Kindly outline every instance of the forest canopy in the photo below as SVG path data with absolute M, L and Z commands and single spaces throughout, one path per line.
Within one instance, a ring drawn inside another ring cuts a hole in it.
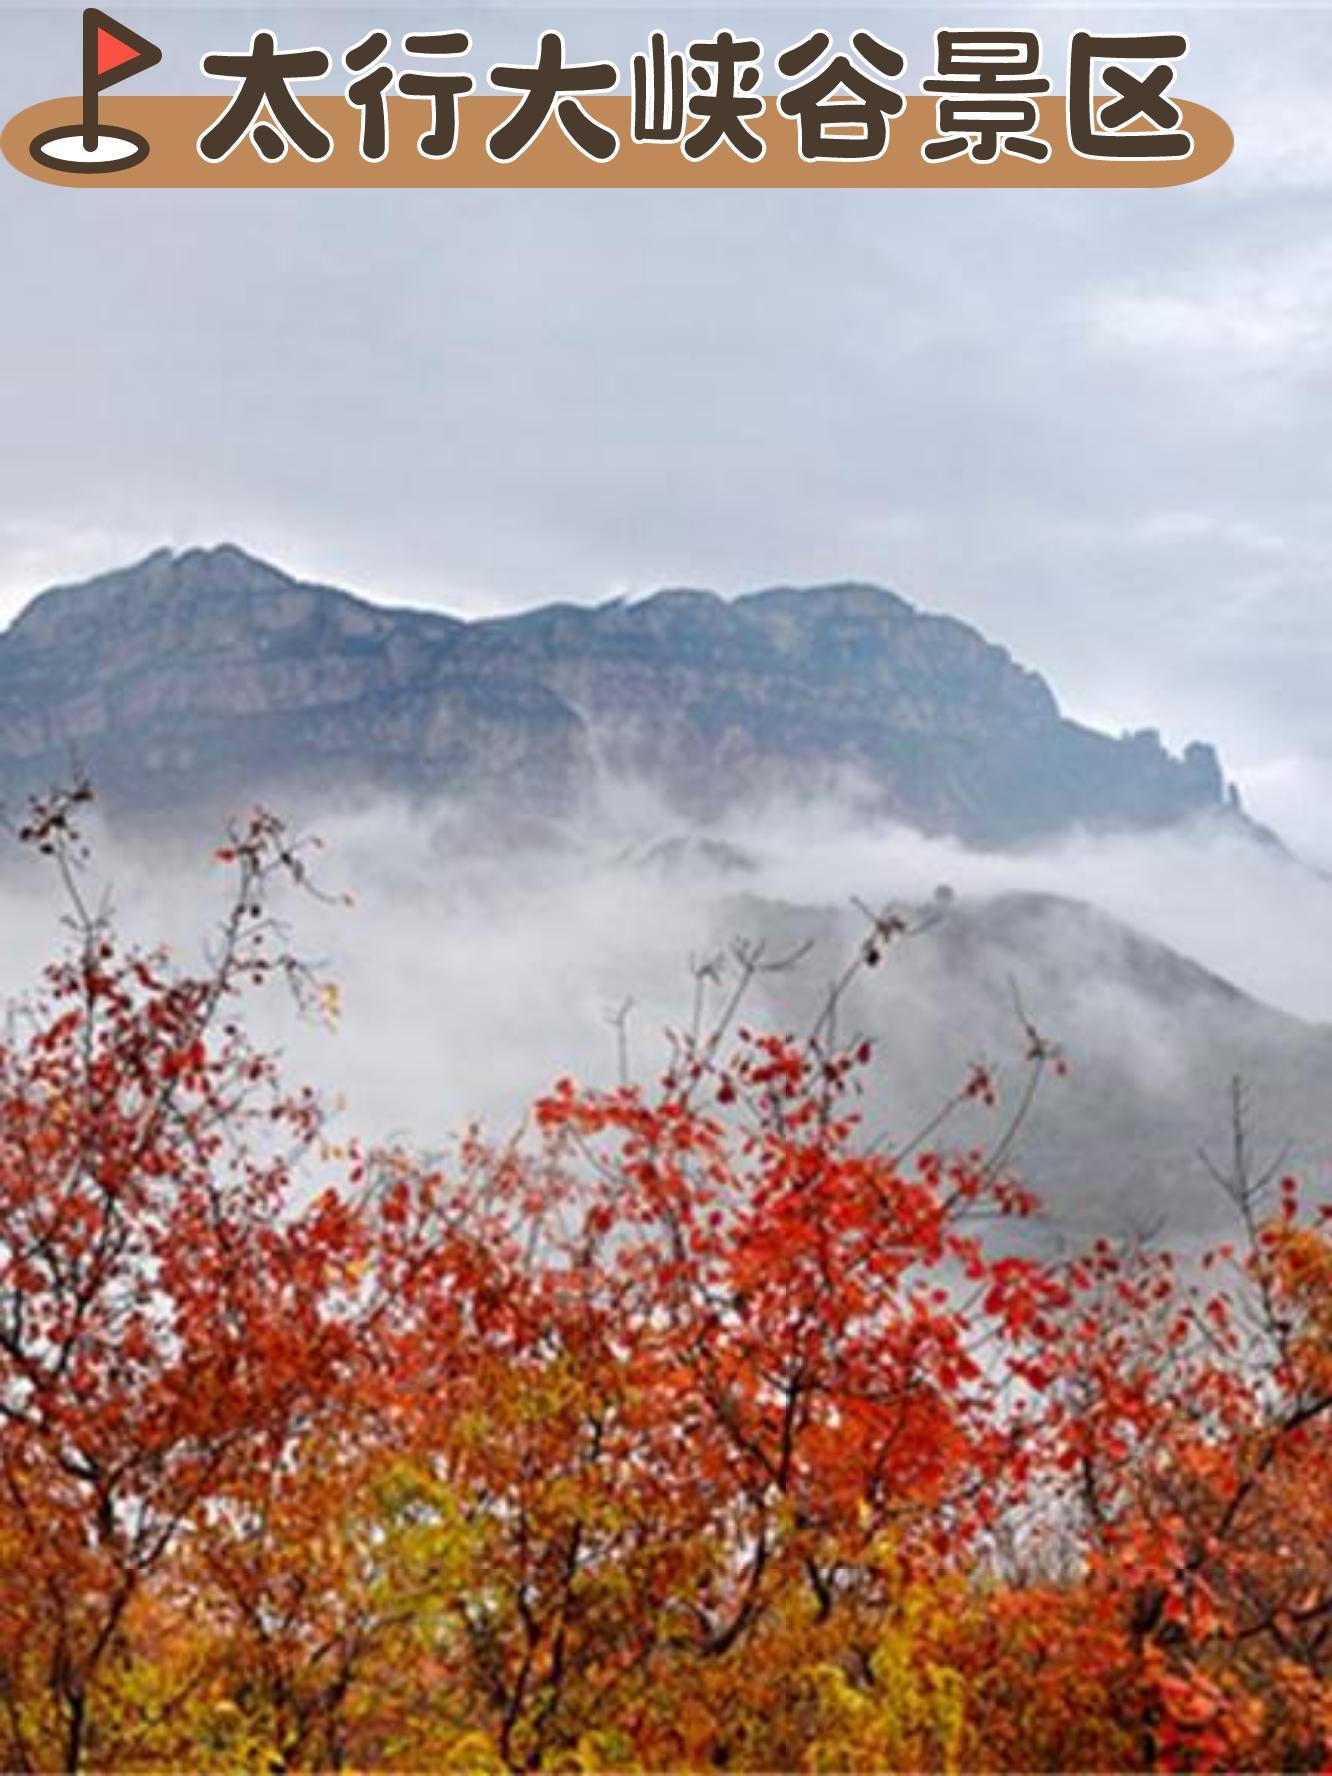
M 46 858 L 68 906 L 68 940 L 33 996 L 11 1005 L 0 1047 L 0 1764 L 17 1770 L 78 1769 L 1324 1769 L 1332 1749 L 1332 1243 L 1294 1179 L 1251 1159 L 1238 1106 L 1233 1154 L 1216 1178 L 1233 1203 L 1234 1241 L 1187 1265 L 1147 1240 L 1040 1258 L 1014 1232 L 1041 1212 L 1013 1170 L 1014 1133 L 1059 1054 L 1027 1025 L 1025 1081 L 1009 1096 L 979 1067 L 954 1101 L 992 1103 L 996 1138 L 985 1152 L 951 1146 L 946 1104 L 931 1127 L 884 1136 L 860 1114 L 874 1044 L 839 1030 L 836 995 L 810 1031 L 748 1028 L 745 987 L 788 959 L 738 947 L 712 1010 L 675 1035 L 663 1076 L 596 1090 L 563 1078 L 536 1105 L 521 1139 L 465 1131 L 436 1156 L 356 1144 L 246 1036 L 246 998 L 279 980 L 324 1012 L 335 993 L 303 964 L 271 901 L 280 883 L 311 887 L 307 853 L 266 813 L 236 828 L 216 860 L 231 886 L 220 926 L 197 967 L 125 941 L 89 885 L 78 789 L 36 802 L 17 839 Z M 890 963 L 907 923 L 874 913 L 847 974 Z

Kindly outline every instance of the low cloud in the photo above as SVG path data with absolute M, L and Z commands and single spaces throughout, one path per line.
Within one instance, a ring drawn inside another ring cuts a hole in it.
M 290 1073 L 339 1101 L 346 1129 L 432 1148 L 473 1118 L 507 1134 L 536 1096 L 564 1073 L 604 1086 L 616 1081 L 622 1029 L 634 1075 L 652 1076 L 666 1057 L 666 1031 L 690 1020 L 698 967 L 736 938 L 767 938 L 772 954 L 813 941 L 800 970 L 758 981 L 749 1015 L 761 1027 L 807 1028 L 832 978 L 867 930 L 853 902 L 937 913 L 945 883 L 954 903 L 939 925 L 903 946 L 851 996 L 845 1016 L 880 1038 L 883 1063 L 870 1110 L 904 1137 L 980 1058 L 998 1062 L 1010 1086 L 1023 1070 L 1017 1005 L 1072 1052 L 1072 1082 L 1053 1087 L 1024 1150 L 1062 1214 L 1079 1225 L 1151 1221 L 1159 1207 L 1188 1232 L 1213 1214 L 1196 1149 L 1223 1138 L 1231 1071 L 1252 1074 L 1263 1139 L 1293 1140 L 1318 1190 L 1331 1180 L 1332 1126 L 1316 1112 L 1329 1035 L 1293 1020 L 1332 1021 L 1332 958 L 1324 942 L 1332 885 L 1277 850 L 1207 826 L 1138 838 L 1082 835 L 1023 854 L 987 855 L 897 829 L 872 830 L 839 805 L 767 812 L 707 836 L 663 838 L 659 813 L 624 791 L 615 823 L 545 848 L 486 849 L 459 814 L 386 805 L 324 820 L 317 874 L 331 889 L 353 891 L 354 907 L 290 898 L 283 904 L 299 949 L 342 986 L 343 1016 L 334 1032 L 305 1022 L 272 990 L 255 1007 L 260 1036 L 284 1049 Z M 123 844 L 100 848 L 129 931 L 167 940 L 187 959 L 220 910 L 226 881 L 219 865 L 170 868 Z M 12 958 L 50 955 L 60 935 L 51 884 L 29 865 L 0 892 Z M 986 1141 L 997 1129 L 972 1120 L 956 1137 Z M 1089 904 L 1098 914 L 1033 898 L 1045 896 Z M 7 996 L 31 981 L 10 966 Z

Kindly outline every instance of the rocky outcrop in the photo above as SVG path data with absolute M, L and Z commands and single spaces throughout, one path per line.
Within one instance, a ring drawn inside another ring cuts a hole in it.
M 1213 748 L 1197 742 L 1175 759 L 1152 731 L 1114 739 L 1063 718 L 1047 684 L 964 623 L 919 611 L 892 593 L 859 583 L 769 590 L 727 601 L 705 591 L 668 590 L 636 602 L 538 608 L 512 617 L 467 623 L 441 614 L 376 606 L 333 589 L 301 583 L 233 547 L 157 553 L 131 568 L 37 597 L 0 640 L 0 784 L 11 795 L 86 768 L 114 811 L 210 810 L 260 795 L 341 798 L 375 790 L 452 797 L 511 816 L 564 818 L 593 806 L 610 778 L 645 783 L 674 814 L 701 823 L 766 797 L 855 794 L 872 814 L 986 845 L 1012 845 L 1072 826 L 1152 828 L 1204 812 L 1237 819 Z

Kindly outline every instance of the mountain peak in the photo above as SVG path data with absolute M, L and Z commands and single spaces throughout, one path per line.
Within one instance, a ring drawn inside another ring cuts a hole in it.
M 184 581 L 200 576 L 213 583 L 243 583 L 249 588 L 266 585 L 289 586 L 297 583 L 292 576 L 269 562 L 249 553 L 236 544 L 225 541 L 211 546 L 194 546 L 175 553 L 167 552 L 173 572 Z
M 115 632 L 128 620 L 137 626 L 143 619 L 160 613 L 164 606 L 195 600 L 246 597 L 293 589 L 298 583 L 289 575 L 229 542 L 209 547 L 192 547 L 176 552 L 166 546 L 125 567 L 80 582 L 58 585 L 32 599 L 11 625 L 8 638 L 36 648 L 62 647 L 74 643 L 91 644 L 101 631 Z
M 836 613 L 844 616 L 880 620 L 920 615 L 917 608 L 895 592 L 874 583 L 857 581 L 820 582 L 808 587 L 780 586 L 760 589 L 743 594 L 735 601 L 739 607 L 772 610 L 784 609 L 823 614 Z

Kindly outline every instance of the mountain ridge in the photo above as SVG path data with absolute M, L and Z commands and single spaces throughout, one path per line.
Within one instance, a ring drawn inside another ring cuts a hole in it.
M 0 785 L 9 795 L 63 775 L 76 753 L 113 809 L 134 813 L 194 809 L 286 790 L 319 797 L 385 790 L 569 817 L 591 809 L 609 778 L 645 784 L 674 813 L 706 825 L 746 800 L 852 794 L 868 815 L 982 845 L 1017 845 L 1075 827 L 1147 829 L 1202 815 L 1248 823 L 1210 745 L 1196 741 L 1175 758 L 1152 729 L 1114 738 L 1066 718 L 1046 680 L 965 622 L 917 608 L 894 592 L 859 581 L 765 588 L 729 598 L 698 588 L 669 587 L 640 599 L 544 605 L 479 620 L 382 603 L 306 581 L 227 544 L 175 552 L 164 548 L 125 568 L 39 593 L 0 637 Z

